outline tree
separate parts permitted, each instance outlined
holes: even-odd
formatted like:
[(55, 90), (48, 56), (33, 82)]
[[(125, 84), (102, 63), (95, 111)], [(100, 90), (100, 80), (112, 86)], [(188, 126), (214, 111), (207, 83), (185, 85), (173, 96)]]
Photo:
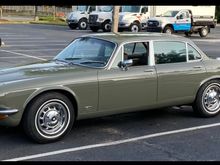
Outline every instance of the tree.
[(119, 16), (119, 12), (120, 6), (114, 6), (113, 11), (113, 17), (112, 21), (113, 19), (112, 24), (112, 32), (118, 33), (116, 32), (118, 32), (118, 28)]

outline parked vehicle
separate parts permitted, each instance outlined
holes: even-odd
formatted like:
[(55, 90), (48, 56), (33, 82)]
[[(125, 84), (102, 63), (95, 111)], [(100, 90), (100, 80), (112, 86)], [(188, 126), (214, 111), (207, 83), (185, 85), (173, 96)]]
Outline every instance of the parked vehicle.
[(96, 10), (96, 6), (77, 6), (77, 10), (70, 13), (67, 18), (66, 21), (67, 23), (71, 30), (72, 29), (76, 29), (77, 27), (82, 30), (86, 30), (88, 26), (88, 19), (90, 12), (91, 12)]
[(206, 37), (210, 32), (210, 28), (215, 28), (216, 22), (213, 16), (205, 16), (203, 15), (194, 17), (192, 11), (187, 9), (183, 10), (172, 10), (165, 12), (162, 16), (150, 18), (147, 22), (147, 31), (150, 32), (157, 32), (155, 31), (167, 33), (181, 32), (185, 32), (186, 35), (189, 36), (194, 33), (198, 33), (202, 37)]
[(113, 6), (98, 6), (97, 11), (92, 11), (94, 12), (90, 13), (89, 18), (89, 25), (90, 29), (94, 32), (96, 32), (100, 29), (101, 29), (105, 32), (110, 32), (111, 30), (111, 24), (112, 18)]
[(62, 51), (51, 61), (16, 67), (14, 68), (0, 70), (0, 125), (11, 126), (16, 126), (22, 124), (27, 135), (38, 143), (45, 143), (55, 141), (64, 137), (71, 129), (76, 120), (134, 111), (178, 105), (192, 105), (195, 112), (200, 116), (207, 117), (211, 117), (219, 114), (220, 108), (220, 61), (216, 59), (211, 59), (204, 53), (190, 40), (183, 37), (157, 33), (153, 34), (140, 33), (134, 34), (127, 33), (121, 34), (100, 34), (88, 35), (77, 38)]
[(146, 27), (146, 23), (149, 17), (148, 6), (122, 6), (121, 8), (121, 12), (119, 14), (119, 31), (128, 30), (134, 32), (138, 32), (145, 27)]

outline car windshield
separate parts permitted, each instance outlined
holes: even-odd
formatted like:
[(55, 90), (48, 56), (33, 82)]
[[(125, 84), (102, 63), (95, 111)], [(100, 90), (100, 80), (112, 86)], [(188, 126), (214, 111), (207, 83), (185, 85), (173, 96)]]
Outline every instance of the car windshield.
[(77, 11), (87, 11), (88, 7), (89, 6), (77, 6)]
[(70, 63), (70, 64), (74, 64), (87, 66), (94, 67), (105, 67), (108, 62), (116, 46), (116, 44), (105, 40), (88, 37), (83, 37), (75, 40), (70, 44), (53, 59), (57, 60)]
[(139, 13), (140, 11), (140, 6), (122, 6), (121, 11), (124, 12), (130, 12)]
[(114, 6), (99, 6), (98, 9), (98, 11), (104, 12), (108, 12), (112, 11), (113, 7)]
[(166, 17), (175, 17), (178, 12), (179, 11), (168, 11), (166, 12), (161, 16)]

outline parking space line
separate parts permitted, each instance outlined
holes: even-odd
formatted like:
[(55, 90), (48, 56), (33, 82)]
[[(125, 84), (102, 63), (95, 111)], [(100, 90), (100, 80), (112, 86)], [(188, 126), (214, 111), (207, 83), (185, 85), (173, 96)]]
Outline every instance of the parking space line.
[(6, 50), (0, 50), (0, 51), (14, 54), (27, 57), (32, 58), (38, 59), (44, 61), (48, 61), (46, 59), (42, 58), (29, 55), (21, 53), (14, 52)]
[(49, 156), (66, 153), (91, 149), (102, 147), (117, 145), (126, 143), (133, 142), (146, 139), (168, 135), (180, 133), (192, 131), (203, 129), (207, 128), (220, 126), (220, 123), (213, 123), (215, 124), (210, 124), (206, 125), (198, 126), (182, 129), (170, 131), (163, 132), (146, 135), (128, 139), (120, 140), (104, 143), (90, 145), (78, 147), (65, 149), (48, 152), (37, 154), (21, 157), (9, 159), (3, 160), (1, 161), (21, 161), (38, 158)]

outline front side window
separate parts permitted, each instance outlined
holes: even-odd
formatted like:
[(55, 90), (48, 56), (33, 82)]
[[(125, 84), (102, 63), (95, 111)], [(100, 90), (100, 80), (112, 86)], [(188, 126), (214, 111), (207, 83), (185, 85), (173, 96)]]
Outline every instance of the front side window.
[(113, 6), (98, 6), (98, 11), (103, 12), (111, 12), (113, 10)]
[(188, 48), (188, 57), (189, 61), (194, 60), (200, 60), (201, 58), (201, 56), (196, 49), (191, 46), (192, 45), (187, 44)]
[(166, 17), (175, 17), (176, 15), (179, 11), (168, 11), (166, 12), (161, 16)]
[(174, 63), (185, 62), (187, 61), (186, 54), (186, 48), (185, 43), (173, 41), (155, 41), (154, 44), (154, 48), (155, 64), (159, 64)]
[(124, 60), (132, 59), (133, 61), (133, 66), (146, 65), (148, 64), (148, 43), (142, 42), (137, 42), (135, 43), (129, 43), (124, 45)]
[(87, 37), (83, 37), (77, 39), (68, 46), (55, 57), (55, 59), (74, 63), (75, 64), (85, 65), (89, 66), (100, 67), (104, 67), (108, 62), (113, 52), (116, 45), (114, 43), (107, 41), (99, 39)]
[(86, 11), (87, 11), (88, 7), (89, 6), (77, 6), (77, 10), (79, 11), (83, 11), (81, 12)]

